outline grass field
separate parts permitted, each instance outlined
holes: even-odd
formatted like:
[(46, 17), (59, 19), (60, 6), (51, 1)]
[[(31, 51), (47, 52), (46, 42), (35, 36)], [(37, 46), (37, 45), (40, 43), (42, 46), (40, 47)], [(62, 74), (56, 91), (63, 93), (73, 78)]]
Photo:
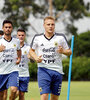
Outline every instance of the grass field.
[[(90, 81), (84, 81), (86, 82), (82, 81), (74, 81), (76, 82), (71, 82), (70, 95), (70, 100), (90, 100)], [(38, 86), (37, 82), (30, 82), (29, 85), (29, 89), (28, 93), (25, 94), (25, 100), (40, 100), (40, 98)], [(67, 100), (67, 92), (68, 82), (63, 82), (62, 85), (61, 94), (59, 98), (59, 100)]]

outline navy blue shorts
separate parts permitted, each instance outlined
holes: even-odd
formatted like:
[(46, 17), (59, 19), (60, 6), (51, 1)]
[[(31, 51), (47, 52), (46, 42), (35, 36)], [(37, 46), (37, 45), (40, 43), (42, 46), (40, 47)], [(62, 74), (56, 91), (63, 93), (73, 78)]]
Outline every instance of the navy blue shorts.
[(28, 90), (28, 86), (30, 77), (19, 77), (19, 90), (23, 92), (27, 92)]
[(0, 91), (6, 90), (7, 89), (12, 86), (18, 87), (19, 85), (19, 78), (18, 71), (16, 71), (9, 74), (1, 75), (0, 76)]
[(51, 70), (44, 68), (39, 67), (38, 70), (38, 82), (40, 93), (40, 94), (51, 93), (55, 95), (60, 95), (62, 83), (62, 74), (59, 73), (59, 72), (52, 70)]

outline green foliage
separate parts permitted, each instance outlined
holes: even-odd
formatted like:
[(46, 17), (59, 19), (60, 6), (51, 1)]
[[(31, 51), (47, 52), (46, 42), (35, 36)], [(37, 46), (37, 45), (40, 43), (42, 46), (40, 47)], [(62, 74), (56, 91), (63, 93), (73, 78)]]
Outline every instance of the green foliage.
[(66, 1), (64, 0), (57, 0), (53, 1), (54, 6), (57, 11), (62, 10), (64, 6), (67, 2), (67, 0)]
[(65, 21), (64, 19), (64, 23), (66, 27), (67, 34), (72, 33), (70, 34), (77, 35), (77, 29), (74, 25), (74, 23), (73, 25), (74, 21), (80, 19), (78, 18), (83, 18), (85, 16), (89, 17), (90, 15), (89, 9), (88, 9), (90, 5), (90, 4), (85, 5), (84, 0), (53, 0), (54, 8), (56, 12), (54, 13), (57, 15), (59, 11), (65, 10), (65, 11), (70, 13), (70, 17), (69, 17), (67, 22), (67, 20)]
[[(75, 19), (82, 18), (84, 14), (86, 17), (86, 11), (90, 10), (86, 8), (89, 6), (85, 5), (84, 0), (53, 0), (54, 7), (57, 12), (55, 13), (58, 13), (58, 11), (63, 10), (63, 9), (66, 5), (66, 8), (67, 6), (66, 11), (70, 11), (71, 16), (73, 19), (74, 20)], [(88, 11), (87, 13), (89, 13)]]
[(20, 0), (9, 0), (9, 1), (11, 4), (16, 3)]
[[(90, 80), (90, 58), (84, 57), (76, 57), (78, 58), (73, 58), (72, 67), (72, 74), (71, 79), (74, 80)], [(67, 60), (66, 58), (63, 62), (63, 69), (65, 74), (63, 78), (65, 79), (63, 80), (67, 80), (68, 78), (69, 64), (69, 57)]]
[(18, 6), (17, 5), (13, 5), (12, 8), (13, 12), (14, 11), (18, 10)]
[[(66, 28), (67, 32), (69, 32), (73, 33), (71, 34), (75, 36), (77, 35), (77, 28), (72, 24), (68, 24), (67, 26), (67, 30)], [(67, 33), (67, 34), (68, 34), (69, 33)]]
[[(90, 57), (86, 58), (88, 57), (76, 57), (78, 58), (73, 58), (72, 65), (72, 72), (71, 79), (76, 81), (77, 80), (90, 80)], [(29, 68), (30, 76), (30, 80), (34, 80), (33, 81), (37, 80), (37, 63), (36, 62), (34, 63), (29, 63)], [(63, 62), (63, 70), (65, 74), (63, 76), (63, 80), (68, 80), (68, 76), (69, 66), (69, 60), (71, 59), (68, 58), (66, 59), (64, 59)]]
[(32, 14), (36, 16), (37, 13), (43, 14), (44, 12), (44, 6), (42, 6), (44, 5), (40, 6), (35, 3), (35, 0), (5, 0), (4, 6), (2, 10), (3, 14), (6, 15), (6, 18), (12, 21), (14, 25), (14, 28), (22, 27), (24, 30), (27, 30), (29, 25), (31, 24), (28, 22), (29, 15)]
[[(49, 0), (38, 0), (38, 4), (37, 2), (36, 4), (37, 0), (5, 0), (4, 6), (2, 10), (3, 14), (6, 15), (6, 18), (12, 20), (14, 25), (14, 28), (17, 28), (21, 26), (23, 29), (27, 30), (29, 25), (31, 24), (28, 21), (29, 15), (32, 14), (37, 18), (40, 17), (38, 18), (43, 18), (44, 16), (49, 15)], [(70, 14), (70, 18), (69, 16), (68, 21), (67, 20), (65, 21), (64, 19), (63, 23), (64, 23), (67, 30), (67, 33), (77, 34), (77, 29), (73, 24), (74, 21), (80, 18), (83, 18), (85, 16), (90, 16), (89, 7), (90, 4), (89, 3), (86, 5), (84, 4), (84, 0), (52, 0), (53, 8), (53, 16), (55, 16), (55, 18), (59, 11), (60, 12), (64, 12), (64, 11), (69, 13)], [(66, 13), (64, 13), (61, 18), (64, 17), (62, 18), (66, 17), (63, 15)], [(56, 19), (60, 18), (60, 17), (59, 15)]]
[(74, 44), (74, 56), (85, 56), (90, 57), (90, 31), (83, 33), (75, 37)]
[(30, 80), (35, 80), (33, 81), (37, 80), (37, 63), (35, 62), (33, 63), (29, 62), (29, 70), (30, 76)]

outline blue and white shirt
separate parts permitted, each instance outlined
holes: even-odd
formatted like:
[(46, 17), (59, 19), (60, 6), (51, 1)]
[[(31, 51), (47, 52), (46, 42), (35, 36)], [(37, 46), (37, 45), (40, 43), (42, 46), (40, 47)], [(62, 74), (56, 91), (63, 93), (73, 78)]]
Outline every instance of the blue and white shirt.
[(12, 37), (10, 41), (7, 41), (4, 37), (3, 35), (0, 39), (0, 46), (1, 44), (4, 45), (6, 47), (4, 51), (0, 52), (0, 74), (8, 74), (14, 71), (18, 71), (18, 68), (16, 64), (17, 58), (17, 50), (20, 50), (20, 43), (19, 39), (18, 39), (14, 37)]
[(35, 50), (37, 50), (37, 55), (39, 56), (43, 55), (42, 56), (43, 61), (40, 63), (38, 63), (38, 67), (42, 67), (52, 70), (54, 70), (62, 74), (63, 74), (62, 59), (62, 54), (58, 53), (57, 54), (57, 50), (58, 46), (61, 46), (65, 49), (69, 49), (69, 46), (67, 42), (66, 37), (62, 34), (55, 33), (49, 40), (44, 34), (39, 34), (35, 35), (31, 43), (31, 48)]
[(19, 73), (19, 77), (29, 77), (29, 71), (28, 62), (30, 61), (28, 57), (29, 52), (30, 48), (31, 47), (27, 44), (25, 42), (22, 48), (21, 46), (21, 50), (22, 54), (21, 57), (21, 61), (19, 65), (18, 64)]

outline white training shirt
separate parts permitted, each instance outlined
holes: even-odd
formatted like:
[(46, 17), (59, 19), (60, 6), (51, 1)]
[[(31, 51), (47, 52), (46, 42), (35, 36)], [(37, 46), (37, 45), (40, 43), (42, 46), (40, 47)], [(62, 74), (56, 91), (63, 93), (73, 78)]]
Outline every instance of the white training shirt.
[(26, 56), (29, 54), (30, 46), (28, 44), (24, 43), (23, 47), (21, 47), (22, 54), (21, 59), (21, 61), (19, 65), (18, 64), (19, 73), (19, 77), (29, 77), (29, 71), (28, 62), (30, 61), (28, 57)]
[(57, 54), (57, 49), (59, 45), (63, 47), (65, 49), (69, 49), (69, 47), (65, 36), (62, 34), (55, 33), (49, 40), (44, 34), (39, 34), (35, 35), (31, 43), (31, 48), (35, 50), (37, 50), (38, 57), (39, 56), (43, 55), (42, 56), (43, 61), (40, 63), (38, 63), (38, 67), (42, 67), (52, 70), (54, 70), (62, 74), (63, 74), (62, 59), (62, 54), (58, 53)]
[(16, 68), (18, 68), (16, 64), (17, 56), (17, 50), (20, 50), (20, 43), (19, 39), (18, 39), (14, 37), (12, 37), (10, 41), (5, 40), (4, 36), (3, 36), (1, 37), (0, 38), (0, 46), (1, 44), (4, 45), (6, 47), (4, 51), (0, 52), (0, 74), (8, 74), (14, 71), (18, 71), (18, 69)]

